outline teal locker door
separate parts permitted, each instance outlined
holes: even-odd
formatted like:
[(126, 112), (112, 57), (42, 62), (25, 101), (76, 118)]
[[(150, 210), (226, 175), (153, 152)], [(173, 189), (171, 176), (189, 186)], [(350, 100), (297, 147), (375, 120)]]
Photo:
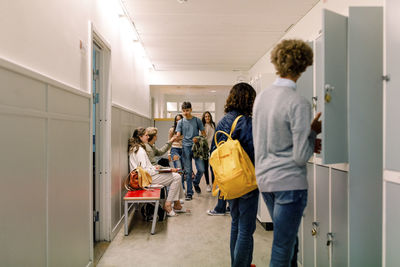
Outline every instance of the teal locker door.
[(319, 225), (318, 226), (318, 232), (316, 236), (316, 255), (317, 259), (316, 266), (319, 267), (329, 267), (329, 248), (327, 245), (327, 234), (329, 231), (329, 168), (324, 166), (316, 165), (316, 196), (315, 200), (316, 204), (316, 221)]
[(386, 217), (386, 267), (398, 267), (400, 262), (399, 244), (400, 236), (399, 226), (400, 224), (400, 212), (399, 208), (400, 198), (400, 185), (395, 183), (387, 182), (386, 185), (386, 204), (387, 208)]
[[(323, 164), (344, 163), (348, 161), (347, 136), (347, 17), (338, 14), (324, 9), (323, 14), (323, 37), (324, 69), (324, 79), (323, 88), (316, 88), (322, 92), (323, 99), (317, 100), (324, 104), (322, 126), (322, 133), (323, 137), (322, 148)], [(328, 102), (325, 98), (325, 95), (329, 95), (330, 99)]]
[(384, 168), (389, 170), (400, 171), (400, 121), (399, 117), (400, 111), (400, 107), (399, 103), (400, 97), (400, 64), (399, 66), (400, 58), (400, 38), (399, 27), (400, 1), (396, 0), (386, 0), (386, 62), (387, 72), (390, 77), (390, 81), (386, 83), (386, 129), (385, 162)]
[[(313, 102), (315, 106), (315, 111), (318, 112), (322, 112), (323, 115), (324, 113), (323, 109), (324, 107), (323, 90), (319, 90), (324, 87), (324, 44), (323, 37), (321, 34), (315, 41), (315, 51), (314, 56), (315, 72), (316, 78), (315, 76), (316, 86), (316, 95), (313, 99)], [(316, 157), (321, 158), (323, 154), (323, 146), (320, 154), (316, 154)], [(322, 145), (324, 142), (324, 138), (323, 134), (321, 134), (317, 136), (322, 140)]]
[(331, 195), (332, 199), (331, 208), (331, 215), (333, 239), (332, 245), (332, 267), (344, 267), (348, 266), (348, 190), (348, 173), (340, 170), (332, 169), (331, 172)]
[(349, 39), (349, 90), (348, 94), (349, 146), (349, 237), (350, 244), (349, 266), (380, 266), (382, 255), (380, 248), (382, 243), (382, 188), (383, 124), (382, 120), (383, 114), (383, 91), (382, 84), (383, 62), (383, 7), (349, 7), (349, 29), (348, 33)]
[(314, 164), (307, 163), (307, 168), (308, 192), (308, 200), (307, 205), (304, 212), (303, 219), (303, 243), (302, 249), (303, 251), (302, 266), (309, 267), (314, 267), (314, 238), (311, 233), (312, 229), (312, 224), (314, 220)]
[[(306, 71), (303, 73), (297, 82), (297, 92), (304, 97), (312, 104), (313, 90), (313, 65), (308, 67), (307, 67)], [(308, 45), (312, 48), (313, 48), (313, 42), (307, 42)]]

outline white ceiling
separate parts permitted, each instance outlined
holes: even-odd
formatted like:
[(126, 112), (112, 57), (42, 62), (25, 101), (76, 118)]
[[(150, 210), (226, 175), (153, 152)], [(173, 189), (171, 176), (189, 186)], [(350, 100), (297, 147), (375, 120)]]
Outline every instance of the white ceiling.
[(130, 17), (133, 21), (148, 56), (156, 70), (170, 70), (225, 71), (240, 70), (247, 71), (281, 38), (290, 27), (298, 22), (319, 0), (188, 0), (182, 4), (175, 0), (121, 0), (125, 5)]

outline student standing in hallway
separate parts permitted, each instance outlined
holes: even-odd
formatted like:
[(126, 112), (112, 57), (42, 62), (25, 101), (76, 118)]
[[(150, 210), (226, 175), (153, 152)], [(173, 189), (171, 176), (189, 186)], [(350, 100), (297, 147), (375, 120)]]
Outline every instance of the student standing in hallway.
[[(230, 212), (232, 220), (231, 225), (230, 247), (231, 263), (231, 267), (249, 267), (252, 261), (254, 241), (253, 234), (256, 228), (256, 217), (258, 208), (259, 190), (256, 189), (238, 198), (228, 200), (230, 208)], [(238, 140), (254, 165), (254, 151), (252, 133), (252, 118), (251, 120), (252, 109), (256, 93), (252, 86), (246, 83), (237, 83), (231, 90), (225, 104), (225, 116), (219, 122), (216, 128), (216, 132), (220, 130), (230, 134), (233, 123), (238, 116), (243, 115), (238, 121), (235, 129), (232, 134), (232, 139)], [(217, 134), (217, 142), (226, 141), (228, 136), (222, 134)], [(216, 208), (221, 205), (225, 213), (225, 200), (219, 200)], [(215, 140), (213, 140), (211, 150), (213, 152), (216, 148)]]
[[(192, 164), (193, 154), (192, 150), (193, 142), (193, 138), (201, 132), (201, 135), (205, 136), (204, 126), (199, 118), (192, 116), (192, 107), (190, 102), (183, 102), (181, 107), (184, 118), (178, 122), (176, 129), (177, 136), (183, 135), (182, 146), (182, 153), (187, 185), (186, 192), (186, 200), (191, 200), (193, 195), (192, 180)], [(197, 193), (201, 193), (201, 190), (199, 184), (204, 172), (204, 161), (199, 158), (194, 158), (197, 171), (193, 184)]]
[(253, 134), (255, 146), (255, 167), (258, 186), (266, 203), (274, 225), (274, 236), (270, 263), (271, 267), (280, 267), (297, 266), (297, 234), (303, 212), (307, 202), (307, 183), (306, 162), (312, 156), (314, 149), (318, 150), (321, 148), (314, 148), (316, 136), (321, 132), (321, 124), (318, 120), (321, 114), (317, 114), (310, 127), (311, 117), (311, 104), (296, 92), (296, 82), (308, 66), (312, 65), (313, 59), (312, 49), (304, 42), (300, 40), (284, 40), (271, 51), (271, 61), (274, 65), (279, 76), (272, 86), (262, 91), (256, 99), (253, 111)]
[[(209, 151), (211, 148), (211, 144), (214, 137), (215, 129), (215, 124), (212, 117), (211, 113), (209, 111), (205, 111), (207, 112), (204, 112), (202, 118), (202, 122), (204, 126), (207, 140), (209, 148)], [(209, 159), (205, 160), (204, 161), (205, 169), (205, 173), (204, 173), (207, 186), (207, 192), (211, 192), (211, 188), (209, 178)], [(212, 180), (211, 184), (211, 186), (213, 182)]]
[[(180, 136), (176, 138), (176, 139), (172, 144), (171, 148), (169, 151), (168, 156), (168, 160), (173, 162), (174, 169), (175, 168), (183, 170), (182, 151), (182, 142), (183, 136)], [(172, 127), (170, 128), (169, 133), (168, 139), (170, 140), (172, 137), (176, 135), (176, 129), (178, 121), (182, 119), (184, 117), (180, 114), (177, 114), (174, 119), (174, 123)], [(184, 179), (184, 172), (182, 172), (182, 185), (184, 190), (185, 190)]]

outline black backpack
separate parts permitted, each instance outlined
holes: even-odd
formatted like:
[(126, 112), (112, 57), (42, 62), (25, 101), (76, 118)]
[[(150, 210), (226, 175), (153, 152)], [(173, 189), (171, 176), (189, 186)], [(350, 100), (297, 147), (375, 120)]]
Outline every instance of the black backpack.
[[(164, 188), (161, 188), (160, 199), (160, 203), (158, 208), (157, 217), (158, 221), (162, 221), (166, 220), (167, 216), (165, 215), (167, 214), (163, 208), (165, 202), (166, 196), (166, 187), (162, 187)], [(145, 221), (152, 221), (154, 213), (155, 205), (154, 203), (146, 203), (142, 205), (141, 209), (141, 213)]]

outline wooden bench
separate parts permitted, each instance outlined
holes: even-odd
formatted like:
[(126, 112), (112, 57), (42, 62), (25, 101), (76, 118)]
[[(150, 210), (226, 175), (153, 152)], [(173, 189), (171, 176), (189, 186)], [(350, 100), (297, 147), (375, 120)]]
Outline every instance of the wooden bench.
[(151, 234), (154, 235), (155, 233), (155, 228), (157, 220), (157, 215), (160, 202), (160, 199), (161, 189), (157, 188), (153, 188), (155, 189), (128, 191), (126, 194), (123, 199), (124, 201), (125, 224), (124, 226), (125, 228), (125, 233), (126, 237), (129, 233), (128, 228), (128, 220), (129, 204), (140, 203), (154, 203), (155, 205), (151, 230)]

